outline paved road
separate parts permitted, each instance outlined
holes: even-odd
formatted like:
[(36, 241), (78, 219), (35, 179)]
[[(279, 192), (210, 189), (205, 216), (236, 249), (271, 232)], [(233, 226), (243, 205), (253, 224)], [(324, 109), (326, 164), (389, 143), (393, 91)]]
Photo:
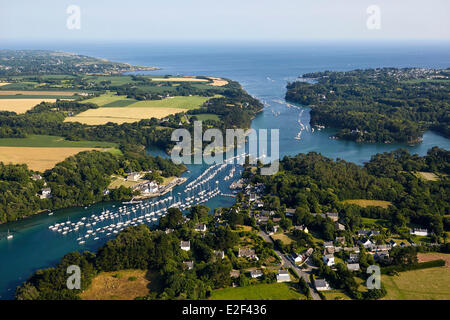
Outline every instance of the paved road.
[[(275, 253), (278, 255), (282, 262), (283, 267), (291, 268), (296, 273), (299, 278), (301, 277), (305, 280), (309, 287), (311, 296), (315, 300), (321, 300), (321, 299), (310, 280), (310, 275), (312, 271), (312, 267), (305, 270), (302, 270), (285, 255), (278, 251), (274, 249)], [(273, 243), (272, 239), (265, 231), (260, 231), (259, 234), (265, 241), (269, 243)]]

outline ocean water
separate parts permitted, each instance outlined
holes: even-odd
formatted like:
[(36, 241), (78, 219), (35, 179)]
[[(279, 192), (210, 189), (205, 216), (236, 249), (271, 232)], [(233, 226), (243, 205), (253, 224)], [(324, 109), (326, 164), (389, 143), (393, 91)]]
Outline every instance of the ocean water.
[[(288, 81), (293, 81), (302, 73), (329, 70), (345, 71), (360, 68), (391, 67), (411, 67), (444, 68), (450, 67), (450, 45), (439, 43), (392, 43), (386, 44), (346, 43), (264, 44), (201, 44), (197, 43), (169, 44), (127, 44), (95, 43), (85, 44), (55, 43), (41, 44), (5, 43), (2, 48), (21, 49), (49, 49), (73, 52), (137, 65), (156, 66), (163, 68), (149, 74), (196, 75), (209, 75), (229, 78), (240, 82), (247, 91), (265, 103), (266, 107), (252, 122), (252, 129), (278, 129), (280, 133), (280, 157), (315, 151), (332, 158), (339, 158), (361, 164), (369, 160), (372, 155), (405, 147), (413, 153), (423, 155), (434, 145), (450, 150), (450, 141), (432, 132), (426, 132), (422, 143), (413, 145), (389, 144), (365, 144), (328, 139), (335, 132), (328, 128), (321, 131), (309, 129), (309, 109), (289, 107), (284, 101), (285, 87)], [(0, 226), (0, 299), (10, 299), (14, 297), (15, 288), (36, 270), (54, 265), (65, 253), (76, 250), (95, 250), (108, 239), (103, 238), (98, 241), (89, 241), (82, 247), (77, 243), (75, 235), (62, 236), (49, 230), (47, 226), (70, 219), (74, 222), (84, 217), (99, 213), (104, 209), (117, 210), (118, 203), (102, 203), (86, 208), (71, 208), (57, 211), (53, 216), (38, 215), (16, 222)], [(235, 199), (228, 197), (217, 197), (206, 203), (212, 208), (231, 205)], [(189, 165), (185, 176), (191, 181), (205, 170), (206, 165)], [(224, 182), (224, 173), (214, 178), (219, 180), (219, 186), (224, 193), (230, 193), (228, 186), (231, 181)], [(184, 185), (174, 189), (174, 194), (184, 194)], [(300, 130), (302, 124), (305, 128), (299, 140), (294, 139)], [(8, 241), (5, 237), (9, 229), (15, 238)], [(161, 150), (150, 148), (149, 154), (162, 154)]]

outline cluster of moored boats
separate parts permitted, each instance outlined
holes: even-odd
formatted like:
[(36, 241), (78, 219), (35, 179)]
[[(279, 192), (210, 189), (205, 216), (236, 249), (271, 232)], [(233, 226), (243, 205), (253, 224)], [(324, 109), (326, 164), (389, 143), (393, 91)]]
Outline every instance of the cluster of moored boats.
[[(190, 207), (206, 202), (215, 197), (222, 194), (218, 186), (219, 181), (214, 179), (230, 162), (226, 163), (210, 166), (197, 178), (187, 185), (185, 192), (188, 192), (188, 196), (182, 199), (180, 192), (176, 197), (171, 195), (163, 199), (151, 202), (143, 202), (131, 205), (123, 205), (116, 209), (107, 209), (98, 214), (93, 214), (89, 217), (83, 217), (78, 222), (67, 221), (54, 224), (49, 226), (49, 229), (59, 234), (66, 235), (75, 233), (78, 235), (77, 242), (81, 245), (85, 244), (87, 240), (97, 240), (117, 234), (126, 227), (150, 223), (154, 223), (167, 214), (169, 208), (175, 207), (181, 210), (186, 210)], [(227, 177), (231, 178), (234, 174), (236, 169), (233, 167)]]

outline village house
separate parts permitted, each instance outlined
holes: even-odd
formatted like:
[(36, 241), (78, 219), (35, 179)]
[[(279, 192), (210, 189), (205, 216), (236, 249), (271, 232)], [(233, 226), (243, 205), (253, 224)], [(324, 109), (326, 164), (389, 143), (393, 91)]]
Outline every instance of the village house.
[(350, 264), (351, 263), (347, 264), (347, 267), (349, 271), (358, 271), (360, 270), (360, 266), (359, 263), (352, 263)]
[(334, 245), (332, 241), (327, 241), (323, 243), (323, 246), (326, 248), (334, 247)]
[(427, 229), (423, 229), (415, 228), (410, 230), (410, 234), (418, 236), (428, 236), (429, 234), (429, 233)]
[(279, 270), (277, 276), (277, 282), (281, 283), (282, 282), (290, 282), (291, 280), (288, 270)]
[(267, 216), (263, 216), (259, 218), (258, 219), (258, 224), (267, 224), (267, 223), (269, 219), (269, 217)]
[(188, 251), (190, 250), (190, 241), (182, 241), (181, 240), (180, 245), (181, 250)]
[(309, 231), (307, 227), (302, 225), (300, 226), (295, 226), (294, 228), (295, 230), (299, 230), (305, 233), (309, 233)]
[(335, 222), (335, 226), (337, 230), (341, 231), (345, 231), (345, 226), (338, 222)]
[(364, 246), (364, 248), (367, 248), (365, 249), (372, 247), (373, 245), (372, 241), (367, 238), (363, 238), (363, 239), (359, 241), (360, 244)]
[(152, 181), (153, 182), (147, 182), (141, 183), (137, 185), (133, 186), (133, 190), (137, 190), (144, 194), (148, 194), (158, 192), (159, 188), (158, 184), (157, 183)]
[(52, 197), (51, 192), (51, 188), (45, 188), (41, 190), (39, 195), (40, 199), (48, 199)]
[(397, 243), (393, 240), (392, 239), (387, 243), (392, 247), (398, 246), (397, 245)]
[(348, 247), (344, 248), (344, 251), (357, 253), (358, 255), (360, 252), (360, 251), (359, 247), (355, 247), (357, 246), (353, 247)]
[(323, 256), (323, 261), (326, 265), (331, 267), (332, 266), (336, 263), (335, 262), (334, 255), (332, 254), (328, 254)]
[(298, 254), (294, 252), (293, 254), (292, 252), (292, 260), (295, 262), (293, 263), (298, 263), (302, 262), (303, 258), (301, 254)]
[(129, 181), (137, 181), (141, 178), (141, 174), (138, 172), (133, 172), (129, 173), (126, 177), (126, 180)]
[(192, 261), (185, 261), (182, 263), (184, 263), (188, 270), (192, 270), (194, 266), (194, 262)]
[(358, 254), (350, 253), (349, 256), (348, 263), (355, 263), (359, 262), (359, 256)]
[(207, 226), (204, 224), (200, 224), (195, 227), (195, 231), (200, 232), (206, 232), (207, 230)]
[(259, 260), (259, 259), (255, 253), (255, 252), (253, 249), (249, 248), (239, 248), (238, 253), (238, 257), (242, 257), (251, 259), (255, 260)]
[(326, 217), (330, 219), (334, 222), (337, 222), (339, 218), (339, 214), (337, 213), (326, 213)]
[(263, 275), (262, 270), (258, 269), (256, 270), (254, 270), (250, 271), (250, 274), (252, 278), (257, 278), (262, 276)]
[(287, 217), (293, 217), (296, 211), (295, 209), (290, 208), (286, 208), (285, 215)]
[(233, 278), (239, 278), (240, 276), (240, 271), (238, 270), (232, 270), (230, 273), (230, 277)]
[(221, 259), (224, 259), (225, 257), (224, 251), (214, 251), (214, 254)]
[(345, 237), (336, 237), (335, 241), (338, 243), (345, 244)]
[(167, 228), (165, 230), (165, 234), (169, 234), (173, 232), (174, 230), (175, 229)]
[(42, 178), (42, 176), (38, 174), (34, 174), (33, 173), (32, 178), (34, 181), (39, 180), (43, 179)]
[(328, 283), (325, 279), (315, 279), (314, 281), (314, 285), (317, 291), (321, 291), (330, 290), (331, 288)]

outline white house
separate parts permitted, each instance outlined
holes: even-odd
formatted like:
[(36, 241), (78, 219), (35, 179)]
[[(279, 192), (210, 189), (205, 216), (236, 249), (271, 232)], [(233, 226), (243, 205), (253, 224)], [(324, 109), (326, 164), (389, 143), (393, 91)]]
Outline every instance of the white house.
[(137, 181), (141, 178), (141, 174), (138, 172), (131, 172), (131, 173), (127, 175), (126, 179), (128, 180), (126, 181)]
[(182, 263), (184, 263), (188, 270), (192, 270), (194, 266), (194, 262), (192, 261), (185, 261)]
[(181, 240), (180, 245), (181, 250), (188, 251), (190, 250), (190, 241), (182, 241)]
[(196, 226), (195, 229), (196, 231), (201, 232), (206, 232), (207, 230), (207, 228), (205, 224), (200, 224)]
[(332, 254), (328, 254), (323, 256), (323, 261), (326, 265), (331, 267), (332, 266), (335, 264), (334, 255)]
[(39, 194), (40, 199), (47, 199), (52, 197), (51, 192), (51, 188), (44, 188), (43, 190), (42, 188), (40, 195)]
[(290, 208), (286, 208), (285, 215), (288, 217), (293, 217), (296, 211), (295, 209)]
[(321, 291), (330, 290), (331, 288), (328, 283), (325, 279), (315, 279), (314, 281), (314, 285), (316, 289), (316, 290)]
[(351, 271), (358, 271), (360, 270), (360, 266), (359, 263), (348, 263), (347, 266), (348, 270)]
[(250, 273), (251, 277), (253, 278), (257, 278), (262, 276), (263, 275), (262, 271), (258, 269), (259, 270), (252, 270)]
[(277, 276), (277, 282), (290, 282), (291, 280), (289, 273), (287, 270), (279, 270)]
[(295, 263), (299, 263), (303, 261), (303, 258), (301, 254), (298, 254), (294, 252), (292, 255), (292, 259)]
[(410, 230), (410, 234), (416, 235), (419, 236), (428, 236), (429, 234), (428, 230), (427, 229), (423, 229), (415, 228)]
[(214, 251), (214, 254), (220, 258), (220, 259), (224, 259), (225, 257), (224, 251)]
[(372, 241), (366, 238), (363, 239), (358, 242), (364, 246), (364, 248), (368, 248), (372, 246), (373, 245)]

